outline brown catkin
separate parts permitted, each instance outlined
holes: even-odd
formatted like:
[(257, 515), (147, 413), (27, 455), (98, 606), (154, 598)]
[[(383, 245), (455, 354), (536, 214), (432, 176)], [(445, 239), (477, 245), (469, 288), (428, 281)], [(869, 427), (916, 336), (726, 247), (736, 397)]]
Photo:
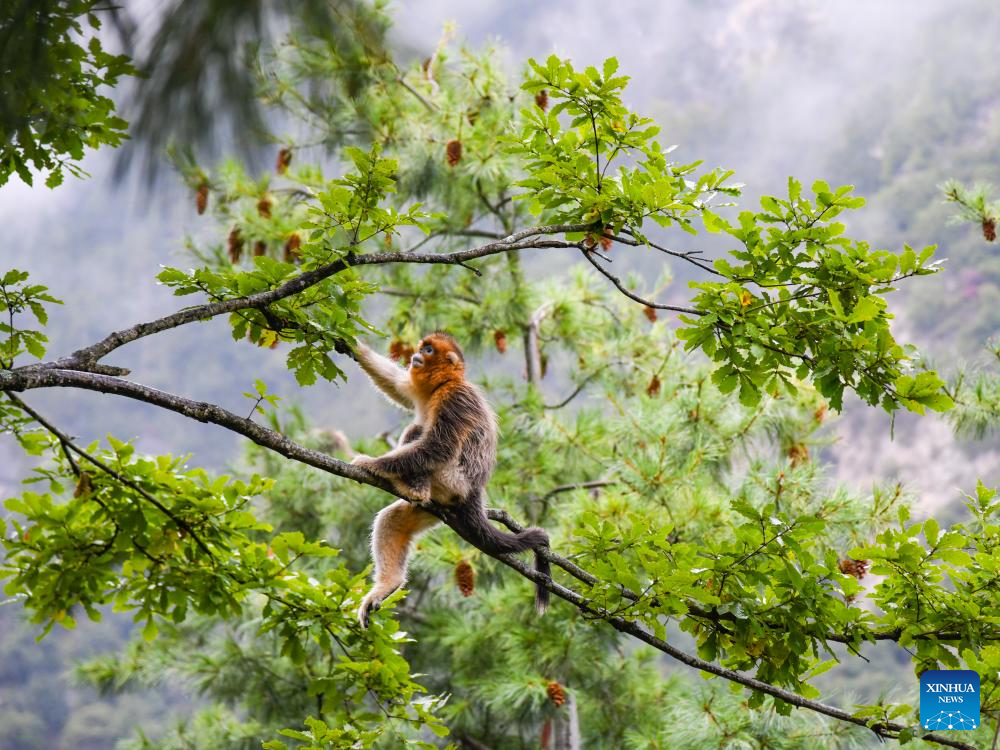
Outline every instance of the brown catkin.
[(536, 94), (535, 99), (535, 103), (541, 110), (546, 111), (548, 107), (549, 103), (549, 99), (548, 92), (545, 88)]
[(982, 227), (983, 235), (986, 241), (991, 242), (995, 241), (997, 237), (997, 229), (996, 222), (993, 218), (983, 220)]
[(504, 330), (498, 330), (494, 332), (494, 339), (496, 348), (499, 353), (505, 354), (507, 350), (507, 336)]
[(239, 227), (234, 227), (228, 235), (227, 244), (228, 255), (231, 263), (235, 264), (240, 261), (244, 243)]
[(276, 164), (276, 172), (280, 175), (285, 175), (292, 160), (292, 150), (284, 146), (278, 153)]
[(657, 311), (654, 307), (646, 306), (643, 311), (646, 318), (652, 323), (657, 321), (658, 316)]
[(546, 692), (549, 699), (555, 706), (560, 707), (565, 704), (566, 698), (565, 689), (557, 681), (551, 681), (546, 688)]
[(258, 213), (262, 218), (269, 219), (272, 217), (271, 206), (272, 208), (272, 201), (266, 196), (260, 199), (257, 204), (257, 209)]
[(258, 257), (265, 255), (267, 250), (267, 244), (262, 240), (258, 240), (254, 245), (253, 256)]
[(196, 209), (198, 214), (203, 215), (207, 207), (209, 194), (209, 186), (204, 182), (199, 185), (196, 194)]
[(301, 238), (297, 232), (293, 232), (288, 237), (284, 246), (284, 258), (285, 262), (291, 262), (300, 256)]
[(463, 149), (461, 141), (457, 139), (453, 139), (446, 144), (446, 158), (449, 166), (454, 167), (460, 163)]
[(454, 573), (455, 581), (458, 589), (464, 597), (469, 597), (475, 592), (475, 571), (471, 564), (466, 560), (462, 560), (455, 566)]

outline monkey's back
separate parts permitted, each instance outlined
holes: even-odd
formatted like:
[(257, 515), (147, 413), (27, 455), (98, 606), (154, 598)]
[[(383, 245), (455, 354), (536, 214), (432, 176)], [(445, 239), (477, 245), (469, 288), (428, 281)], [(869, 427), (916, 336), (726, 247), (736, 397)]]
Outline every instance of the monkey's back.
[(433, 400), (437, 402), (434, 409), (438, 427), (453, 437), (458, 448), (446, 466), (432, 481), (432, 497), (441, 502), (464, 501), (481, 492), (489, 481), (496, 463), (497, 434), (497, 418), (481, 392), (475, 385), (463, 380), (435, 394)]

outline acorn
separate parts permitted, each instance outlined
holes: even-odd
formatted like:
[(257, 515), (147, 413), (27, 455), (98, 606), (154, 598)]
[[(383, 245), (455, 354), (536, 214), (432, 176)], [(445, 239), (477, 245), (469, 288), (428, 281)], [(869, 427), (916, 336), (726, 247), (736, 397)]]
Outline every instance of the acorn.
[(293, 232), (288, 237), (284, 246), (284, 258), (285, 262), (291, 262), (296, 258), (300, 256), (301, 238), (297, 232)]
[(227, 246), (229, 258), (232, 264), (237, 264), (240, 260), (244, 243), (239, 227), (234, 227), (228, 235)]
[(555, 706), (562, 707), (566, 701), (566, 696), (565, 689), (557, 681), (551, 681), (546, 688), (546, 692), (549, 699)]
[(547, 110), (549, 103), (549, 99), (548, 92), (545, 88), (535, 95), (535, 102), (538, 107), (543, 111)]
[(209, 186), (204, 182), (199, 185), (196, 194), (196, 210), (198, 215), (203, 215), (207, 207), (209, 194)]
[(507, 350), (507, 337), (505, 331), (501, 330), (494, 331), (494, 339), (496, 348), (499, 353), (505, 354)]
[(284, 147), (278, 153), (276, 164), (276, 172), (280, 175), (284, 175), (289, 167), (292, 160), (292, 152), (290, 148)]
[(457, 139), (453, 139), (446, 144), (446, 158), (449, 166), (454, 167), (461, 161), (462, 155), (462, 145), (461, 141)]
[(461, 560), (456, 566), (454, 571), (455, 581), (458, 588), (464, 597), (469, 597), (474, 593), (475, 587), (475, 572), (471, 564), (465, 560)]
[(991, 242), (995, 241), (997, 237), (997, 233), (996, 220), (991, 218), (983, 219), (982, 226), (983, 235), (986, 241)]

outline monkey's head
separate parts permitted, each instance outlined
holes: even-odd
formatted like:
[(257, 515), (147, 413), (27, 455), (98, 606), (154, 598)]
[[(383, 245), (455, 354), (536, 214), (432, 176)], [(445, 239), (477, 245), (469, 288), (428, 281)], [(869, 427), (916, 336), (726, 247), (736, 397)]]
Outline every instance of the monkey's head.
[(464, 380), (464, 356), (456, 340), (447, 333), (435, 332), (424, 338), (411, 358), (409, 369), (411, 380), (418, 389), (428, 394), (444, 383), (453, 380)]

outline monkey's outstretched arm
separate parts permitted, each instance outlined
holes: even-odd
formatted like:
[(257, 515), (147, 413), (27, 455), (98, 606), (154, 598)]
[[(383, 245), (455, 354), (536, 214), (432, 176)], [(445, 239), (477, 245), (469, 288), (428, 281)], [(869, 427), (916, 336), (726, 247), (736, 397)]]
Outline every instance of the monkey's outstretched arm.
[(391, 399), (405, 408), (413, 410), (414, 406), (409, 374), (391, 360), (379, 354), (362, 344), (358, 344), (356, 351), (356, 360), (377, 387)]

